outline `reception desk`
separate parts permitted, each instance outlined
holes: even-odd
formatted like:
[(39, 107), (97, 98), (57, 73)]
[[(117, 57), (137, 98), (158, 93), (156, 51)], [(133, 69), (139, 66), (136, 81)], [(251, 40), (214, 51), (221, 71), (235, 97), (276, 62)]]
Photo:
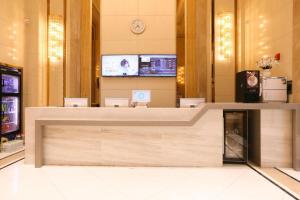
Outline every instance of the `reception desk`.
[(223, 110), (245, 110), (254, 111), (251, 122), (253, 138), (255, 139), (252, 155), (254, 161), (259, 165), (265, 167), (292, 167), (300, 171), (300, 104), (251, 104), (229, 103), (227, 104), (204, 104), (198, 108), (73, 108), (51, 107), (38, 107), (26, 108), (25, 115), (26, 152), (25, 160), (26, 164), (33, 164), (37, 167), (44, 165), (85, 165), (108, 166), (150, 166), (199, 167), (210, 166), (217, 167), (223, 165), (224, 134)]

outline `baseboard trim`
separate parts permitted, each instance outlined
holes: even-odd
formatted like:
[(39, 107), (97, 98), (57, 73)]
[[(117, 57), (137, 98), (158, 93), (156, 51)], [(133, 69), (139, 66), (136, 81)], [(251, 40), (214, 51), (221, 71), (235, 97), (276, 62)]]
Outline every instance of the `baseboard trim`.
[(4, 168), (21, 160), (24, 159), (25, 155), (25, 150), (23, 149), (21, 150), (16, 152), (12, 154), (0, 159), (0, 170)]

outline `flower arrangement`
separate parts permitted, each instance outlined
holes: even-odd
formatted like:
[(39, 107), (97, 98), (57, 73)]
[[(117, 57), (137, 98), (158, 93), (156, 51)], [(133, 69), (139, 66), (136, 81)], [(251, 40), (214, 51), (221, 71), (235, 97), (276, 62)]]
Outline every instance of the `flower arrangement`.
[(265, 57), (261, 58), (259, 61), (258, 60), (256, 64), (258, 65), (256, 66), (264, 70), (271, 70), (274, 63), (275, 63), (275, 59), (271, 57)]

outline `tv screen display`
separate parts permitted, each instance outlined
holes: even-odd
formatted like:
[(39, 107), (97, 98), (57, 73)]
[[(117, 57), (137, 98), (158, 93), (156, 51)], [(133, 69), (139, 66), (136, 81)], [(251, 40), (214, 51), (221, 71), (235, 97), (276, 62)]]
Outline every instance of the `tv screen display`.
[(138, 69), (139, 64), (138, 55), (103, 55), (102, 58), (102, 76), (138, 76), (139, 74), (139, 67)]
[(139, 60), (139, 74), (140, 76), (157, 77), (174, 77), (176, 76), (177, 68), (177, 59), (176, 55), (140, 55)]

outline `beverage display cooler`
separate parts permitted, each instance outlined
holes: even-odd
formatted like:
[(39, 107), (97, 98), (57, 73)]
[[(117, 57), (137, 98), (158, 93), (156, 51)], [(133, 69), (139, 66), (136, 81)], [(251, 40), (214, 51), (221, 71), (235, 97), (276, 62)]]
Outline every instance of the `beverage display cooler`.
[(12, 140), (16, 138), (16, 135), (20, 133), (21, 123), (21, 74), (20, 70), (13, 68), (9, 68), (4, 66), (0, 66), (0, 70), (1, 84), (0, 93), (1, 115), (1, 129), (0, 136), (9, 139), (7, 140)]
[(226, 163), (246, 163), (248, 159), (248, 112), (246, 111), (226, 110), (228, 111), (224, 111), (224, 148), (223, 161)]

